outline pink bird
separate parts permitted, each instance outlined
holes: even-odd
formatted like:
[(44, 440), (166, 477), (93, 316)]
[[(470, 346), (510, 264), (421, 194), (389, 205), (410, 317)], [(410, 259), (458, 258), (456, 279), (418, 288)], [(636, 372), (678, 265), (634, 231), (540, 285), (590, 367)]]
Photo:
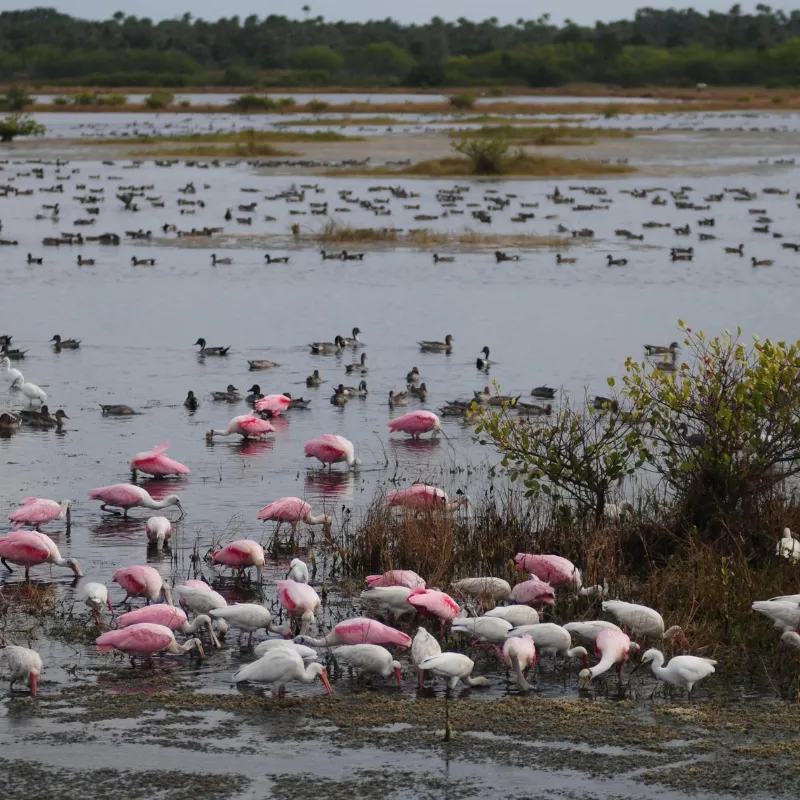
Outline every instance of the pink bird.
[(387, 506), (392, 507), (401, 507), (409, 509), (426, 510), (434, 510), (440, 508), (451, 512), (455, 511), (463, 505), (470, 505), (470, 499), (459, 491), (459, 495), (454, 501), (450, 501), (446, 493), (440, 488), (424, 484), (415, 484), (404, 489), (387, 492)]
[(27, 497), (22, 506), (10, 514), (8, 518), (14, 522), (14, 530), (26, 525), (35, 527), (38, 532), (41, 526), (57, 519), (65, 519), (68, 531), (71, 524), (71, 514), (72, 500), (65, 500), (60, 504), (54, 500), (31, 497)]
[(170, 445), (168, 441), (149, 451), (138, 453), (129, 464), (132, 475), (132, 480), (136, 481), (137, 471), (145, 473), (155, 477), (163, 477), (173, 475), (187, 475), (191, 472), (186, 466), (166, 456), (166, 452)]
[(195, 649), (199, 652), (200, 659), (204, 658), (204, 652), (201, 641), (196, 638), (189, 639), (184, 645), (178, 645), (171, 629), (163, 625), (150, 623), (138, 623), (125, 628), (109, 631), (103, 634), (95, 641), (99, 652), (104, 653), (117, 649), (129, 655), (133, 664), (136, 657), (147, 658), (149, 665), (153, 667), (153, 655), (163, 651), (170, 654), (183, 654)]
[(515, 603), (532, 606), (543, 605), (554, 605), (555, 601), (555, 593), (553, 587), (548, 583), (539, 579), (536, 575), (532, 575), (530, 579), (522, 582), (514, 586), (511, 593), (511, 598)]
[[(132, 508), (139, 507), (156, 510), (164, 509), (170, 506), (176, 506), (183, 516), (183, 508), (177, 495), (171, 494), (158, 501), (152, 498), (147, 491), (136, 485), (123, 483), (91, 490), (88, 494), (90, 498), (102, 501), (101, 510), (105, 511), (112, 510), (108, 507), (123, 508), (123, 517), (127, 517), (128, 511)], [(118, 516), (119, 512), (111, 511)]]
[(235, 416), (229, 423), (227, 428), (223, 430), (209, 430), (206, 435), (207, 441), (212, 441), (214, 436), (229, 436), (237, 434), (241, 435), (245, 439), (258, 439), (262, 438), (266, 435), (275, 431), (274, 426), (268, 421), (248, 413), (248, 415)]
[(426, 589), (414, 589), (407, 598), (407, 602), (416, 608), (419, 613), (437, 617), (440, 621), (440, 635), (444, 636), (444, 625), (459, 615), (461, 610), (457, 602), (447, 594), (438, 590)]
[(265, 562), (263, 549), (260, 544), (252, 540), (241, 539), (230, 543), (212, 554), (212, 565), (222, 565), (237, 570), (239, 577), (243, 576), (244, 570), (252, 566), (256, 567), (258, 582), (261, 583), (261, 577)]
[(174, 631), (179, 630), (185, 634), (191, 634), (202, 628), (208, 632), (212, 645), (218, 649), (221, 645), (213, 630), (211, 618), (206, 615), (198, 615), (193, 622), (189, 623), (186, 613), (180, 608), (168, 604), (160, 603), (127, 612), (117, 619), (118, 628), (123, 628), (142, 623), (148, 623), (162, 625)]
[(278, 523), (273, 534), (277, 537), (281, 525), (285, 522), (290, 524), (292, 537), (295, 537), (298, 524), (303, 521), (308, 525), (322, 525), (329, 528), (333, 519), (328, 515), (324, 514), (316, 516), (312, 514), (312, 506), (297, 497), (284, 497), (273, 502), (262, 508), (258, 514), (258, 519), (264, 521), (274, 521)]
[(343, 436), (325, 434), (320, 437), (306, 443), (304, 449), (306, 458), (316, 458), (321, 462), (328, 465), (329, 470), (334, 463), (346, 462), (350, 468), (361, 464), (361, 460), (356, 458), (353, 444)]
[(403, 586), (412, 589), (426, 589), (426, 582), (418, 574), (410, 570), (391, 570), (379, 575), (375, 575), (367, 576), (366, 580), (369, 588), (396, 586)]
[(412, 641), (410, 637), (399, 631), (370, 618), (359, 617), (346, 620), (340, 623), (325, 637), (321, 639), (316, 639), (306, 636), (300, 636), (295, 639), (296, 643), (319, 647), (330, 647), (338, 645), (372, 644), (381, 645), (395, 645), (399, 647), (410, 647)]
[(502, 658), (506, 666), (514, 670), (520, 688), (526, 691), (531, 687), (526, 678), (527, 673), (536, 661), (535, 646), (532, 639), (528, 634), (523, 636), (514, 636), (507, 638), (503, 645)]
[(549, 582), (552, 586), (569, 585), (576, 590), (580, 589), (582, 584), (580, 572), (571, 561), (560, 556), (518, 553), (514, 558), (517, 570), (527, 570), (542, 580)]
[(45, 534), (34, 531), (14, 531), (4, 538), (0, 538), (0, 561), (9, 572), (13, 572), (6, 561), (25, 567), (25, 578), (29, 581), (29, 571), (31, 567), (46, 563), (61, 567), (66, 567), (72, 570), (76, 577), (82, 577), (83, 573), (76, 559), (70, 558), (63, 558), (54, 542)]
[(281, 394), (274, 394), (264, 396), (255, 402), (254, 407), (257, 412), (268, 413), (272, 416), (278, 416), (289, 408), (291, 404), (291, 398)]
[(410, 412), (389, 422), (390, 431), (408, 433), (415, 439), (419, 439), (420, 435), (428, 432), (432, 432), (432, 438), (438, 435), (441, 431), (440, 421), (437, 415), (428, 411), (421, 410)]
[(314, 620), (314, 614), (321, 601), (316, 591), (310, 586), (290, 580), (277, 580), (277, 596), (283, 608), (287, 610), (292, 625), (295, 618), (300, 616), (301, 622), (300, 636), (306, 634)]
[(112, 580), (120, 585), (126, 591), (125, 604), (130, 598), (139, 597), (146, 597), (146, 604), (157, 601), (163, 594), (167, 603), (172, 606), (172, 599), (170, 586), (162, 577), (156, 569), (147, 565), (135, 565), (128, 567), (120, 568), (115, 571)]
[(617, 665), (618, 677), (621, 677), (623, 666), (629, 659), (632, 648), (635, 652), (639, 652), (639, 646), (631, 643), (630, 638), (619, 629), (607, 628), (600, 631), (595, 640), (595, 654), (601, 657), (599, 663), (590, 669), (583, 669), (579, 675), (579, 688), (586, 688), (593, 679), (609, 670), (612, 666)]
[(155, 544), (157, 548), (161, 548), (171, 537), (173, 533), (173, 529), (171, 521), (167, 518), (162, 516), (155, 516), (148, 519), (146, 526), (146, 534), (149, 543)]

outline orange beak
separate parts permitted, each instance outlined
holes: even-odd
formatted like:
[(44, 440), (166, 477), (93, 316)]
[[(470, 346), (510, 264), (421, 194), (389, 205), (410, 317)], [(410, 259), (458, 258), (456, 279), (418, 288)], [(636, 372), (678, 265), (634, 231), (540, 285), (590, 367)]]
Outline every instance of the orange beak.
[(31, 691), (32, 696), (35, 697), (37, 693), (38, 673), (31, 672), (29, 675), (29, 680)]
[(333, 690), (328, 677), (327, 670), (323, 670), (320, 674), (321, 681), (322, 681), (329, 695), (333, 693)]

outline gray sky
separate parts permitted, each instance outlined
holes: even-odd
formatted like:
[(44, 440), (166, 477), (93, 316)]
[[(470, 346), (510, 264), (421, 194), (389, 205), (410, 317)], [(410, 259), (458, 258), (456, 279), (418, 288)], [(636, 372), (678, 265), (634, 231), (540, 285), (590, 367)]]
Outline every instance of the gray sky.
[[(494, 0), (488, 4), (482, 0), (405, 0), (399, 3), (379, 3), (372, 0), (318, 0), (309, 3), (313, 16), (322, 15), (328, 20), (351, 20), (382, 19), (389, 16), (401, 22), (425, 22), (434, 14), (452, 21), (462, 16), (474, 21), (496, 15), (502, 22), (513, 22), (520, 18), (535, 18), (547, 10), (556, 23), (568, 17), (579, 23), (590, 24), (599, 18), (605, 20), (631, 17), (638, 7), (648, 6), (656, 8), (691, 7), (704, 12), (711, 9), (723, 11), (733, 6), (733, 0), (701, 0), (681, 2), (665, 2), (658, 0), (612, 0), (599, 4), (592, 0), (561, 0), (557, 3), (524, 3), (517, 0)], [(290, 3), (259, 0), (228, 0), (222, 4), (206, 0), (141, 0), (133, 3), (110, 0), (42, 0), (25, 5), (16, 0), (0, 0), (0, 10), (11, 10), (38, 5), (55, 7), (59, 10), (77, 16), (96, 19), (107, 19), (117, 8), (140, 17), (148, 16), (155, 20), (181, 15), (188, 9), (196, 16), (211, 20), (224, 16), (257, 14), (260, 18), (272, 13), (301, 18), (303, 2)], [(771, 2), (765, 0), (765, 4), (788, 12), (797, 2)], [(740, 4), (745, 11), (752, 11), (758, 3), (746, 0)]]

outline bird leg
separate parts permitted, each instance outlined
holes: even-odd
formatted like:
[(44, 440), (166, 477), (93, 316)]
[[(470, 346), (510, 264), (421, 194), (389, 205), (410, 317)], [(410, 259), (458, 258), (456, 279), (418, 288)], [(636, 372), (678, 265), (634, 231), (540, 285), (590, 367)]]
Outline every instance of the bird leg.
[(25, 570), (25, 580), (26, 582), (30, 582), (30, 577), (29, 573), (30, 571), (30, 567), (26, 565)]
[(4, 567), (8, 570), (9, 573), (13, 573), (13, 569), (8, 565), (4, 558), (0, 558), (0, 561)]
[[(115, 516), (121, 516), (120, 512), (109, 507), (107, 504), (101, 504), (101, 511), (105, 511)], [(127, 510), (126, 513), (127, 516)]]
[(248, 643), (248, 648), (252, 647), (253, 634), (252, 630), (249, 634)]
[(424, 672), (423, 670), (419, 670), (418, 679), (419, 685), (419, 689), (422, 690), (424, 686)]

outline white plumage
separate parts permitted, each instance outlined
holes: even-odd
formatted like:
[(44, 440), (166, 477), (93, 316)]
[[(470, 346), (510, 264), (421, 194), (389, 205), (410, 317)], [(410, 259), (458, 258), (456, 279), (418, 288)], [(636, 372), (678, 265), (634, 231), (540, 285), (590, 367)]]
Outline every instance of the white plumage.
[(472, 678), (472, 673), (475, 663), (465, 655), (458, 653), (447, 652), (427, 658), (419, 664), (419, 669), (425, 672), (430, 672), (435, 676), (447, 679), (449, 689), (454, 689), (460, 680), (469, 687), (484, 686), (490, 686), (490, 681), (485, 677)]
[(588, 652), (583, 646), (572, 648), (571, 635), (564, 627), (551, 623), (540, 623), (535, 625), (527, 625), (516, 627), (509, 632), (508, 636), (530, 636), (535, 645), (538, 655), (553, 655), (554, 666), (559, 655), (568, 658), (580, 658), (588, 665)]
[(407, 599), (412, 590), (404, 586), (372, 587), (361, 592), (361, 599), (368, 603), (373, 604), (388, 613), (395, 619), (399, 619), (406, 615), (415, 614), (416, 608), (408, 603)]
[(289, 626), (277, 626), (273, 624), (271, 612), (263, 606), (246, 603), (212, 609), (207, 613), (214, 620), (224, 619), (230, 626), (240, 630), (239, 639), (244, 632), (249, 634), (248, 645), (252, 644), (252, 636), (255, 631), (263, 628), (270, 632), (285, 635), (289, 633)]
[(800, 603), (796, 603), (792, 601), (780, 600), (771, 600), (767, 601), (755, 601), (752, 605), (753, 610), (766, 616), (773, 621), (776, 627), (784, 631), (793, 631), (800, 627)]
[(287, 578), (298, 583), (308, 584), (309, 580), (309, 573), (308, 568), (305, 562), (298, 558), (294, 558), (290, 563), (290, 569), (287, 574)]
[(483, 615), (486, 617), (495, 617), (504, 619), (515, 627), (526, 625), (536, 625), (539, 621), (539, 615), (535, 608), (525, 605), (511, 605), (507, 606), (500, 606), (490, 610)]
[(390, 677), (394, 673), (398, 686), (402, 688), (401, 664), (393, 659), (392, 655), (386, 648), (379, 645), (369, 644), (359, 644), (357, 645), (346, 645), (335, 648), (332, 652), (335, 659), (346, 664), (358, 672), (377, 675), (386, 678)]
[(24, 377), (20, 372), (17, 382), (20, 386), (20, 390), (25, 397), (29, 399), (29, 404), (33, 404), (33, 400), (37, 400), (42, 404), (47, 398), (47, 394), (38, 386), (30, 382), (25, 381)]
[(32, 696), (36, 696), (38, 680), (43, 667), (41, 658), (36, 651), (20, 646), (10, 645), (0, 650), (0, 660), (4, 660), (8, 669), (10, 684), (9, 690), (12, 691), (14, 683), (22, 682), (30, 688)]
[(462, 579), (452, 583), (453, 588), (465, 595), (479, 599), (490, 598), (497, 602), (508, 599), (511, 595), (511, 587), (509, 583), (503, 579), (491, 577), (474, 577)]
[(459, 633), (472, 636), (476, 639), (494, 644), (502, 644), (505, 640), (508, 633), (512, 628), (512, 624), (506, 620), (498, 617), (484, 617), (473, 618), (456, 618), (452, 620), (451, 629), (454, 633)]
[(176, 587), (174, 591), (180, 599), (181, 604), (193, 612), (199, 614), (208, 614), (211, 610), (220, 608), (226, 606), (227, 602), (223, 596), (209, 588), (201, 588), (182, 584)]
[(318, 663), (311, 663), (306, 667), (300, 654), (295, 649), (283, 647), (270, 651), (256, 661), (246, 665), (234, 674), (233, 679), (236, 682), (248, 681), (264, 683), (272, 685), (272, 694), (273, 698), (280, 696), (284, 693), (286, 684), (293, 681), (298, 681), (304, 683), (310, 683), (319, 676), (329, 694), (332, 690), (324, 666)]
[(793, 537), (791, 531), (788, 527), (783, 529), (783, 535), (776, 547), (776, 555), (780, 556), (792, 563), (796, 563), (800, 562), (800, 542)]
[(290, 649), (298, 653), (305, 663), (316, 661), (318, 657), (318, 653), (315, 649), (299, 644), (297, 644), (290, 640), (277, 639), (268, 639), (258, 644), (254, 649), (254, 654), (260, 658), (278, 649), (285, 648)]
[(616, 624), (603, 620), (592, 620), (588, 621), (577, 621), (568, 623), (562, 627), (570, 634), (590, 647), (594, 647), (598, 634), (605, 629), (621, 630)]
[(717, 662), (710, 659), (688, 655), (674, 656), (666, 666), (664, 664), (665, 658), (662, 652), (656, 649), (649, 649), (643, 654), (641, 664), (650, 664), (652, 672), (657, 679), (675, 686), (684, 687), (691, 696), (693, 686), (715, 672), (715, 666)]
[(676, 637), (683, 637), (683, 630), (678, 626), (673, 626), (665, 631), (665, 627), (663, 619), (659, 613), (653, 609), (646, 606), (617, 600), (607, 600), (602, 603), (602, 610), (611, 614), (623, 625), (628, 628), (632, 637), (654, 638), (661, 640), (670, 640)]
[(441, 654), (441, 648), (439, 643), (425, 628), (419, 627), (412, 640), (411, 651), (411, 658), (413, 665), (417, 667), (419, 671), (419, 687), (422, 688), (424, 683), (424, 670), (420, 669), (420, 664), (428, 658)]

